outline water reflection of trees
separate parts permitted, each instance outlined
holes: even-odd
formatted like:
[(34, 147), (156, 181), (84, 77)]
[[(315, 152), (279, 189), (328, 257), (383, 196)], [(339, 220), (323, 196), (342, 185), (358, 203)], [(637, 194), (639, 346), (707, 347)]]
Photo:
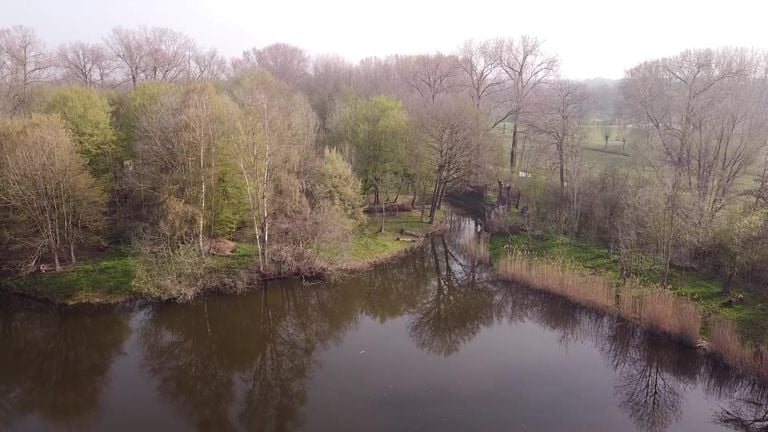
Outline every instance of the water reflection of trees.
[(195, 421), (198, 430), (245, 430), (286, 431), (295, 429), (303, 423), (298, 410), (304, 403), (307, 383), (313, 366), (313, 352), (336, 338), (355, 322), (358, 306), (344, 308), (345, 304), (355, 304), (354, 290), (329, 290), (291, 286), (284, 282), (247, 297), (235, 299), (215, 299), (196, 303), (184, 308), (157, 308), (141, 331), (140, 339), (145, 352), (144, 369), (157, 381), (159, 393), (176, 404)]
[[(759, 431), (768, 428), (768, 386), (701, 357), (612, 316), (585, 309), (548, 294), (496, 283), (487, 268), (462, 254), (450, 236), (433, 238), (419, 251), (385, 266), (328, 285), (300, 286), (293, 282), (272, 283), (269, 288), (244, 297), (214, 298), (187, 305), (158, 306), (145, 310), (145, 318), (138, 330), (138, 340), (143, 350), (143, 371), (153, 380), (161, 397), (172, 402), (198, 430), (243, 430), (288, 431), (302, 428), (302, 410), (319, 351), (341, 340), (365, 316), (381, 322), (407, 316), (409, 336), (420, 349), (442, 356), (453, 355), (485, 328), (502, 320), (514, 323), (532, 321), (557, 334), (561, 345), (589, 342), (597, 347), (607, 365), (615, 371), (615, 392), (619, 408), (643, 431), (661, 431), (670, 428), (680, 416), (685, 393), (696, 384), (702, 385), (706, 394), (721, 401), (712, 421), (740, 431)], [(25, 415), (35, 413), (60, 425), (79, 425), (96, 415), (109, 367), (118, 354), (130, 330), (126, 316), (109, 312), (75, 314), (0, 307), (0, 429)]]
[(430, 262), (426, 253), (419, 251), (403, 257), (389, 264), (377, 267), (356, 278), (344, 282), (357, 285), (357, 289), (361, 290), (366, 294), (362, 306), (366, 315), (380, 322), (401, 317), (410, 313), (417, 308), (427, 295), (428, 287), (432, 279)]
[(92, 311), (80, 311), (62, 310), (25, 304), (19, 306), (15, 300), (0, 306), (0, 391), (0, 429), (27, 415), (35, 414), (57, 425), (75, 428), (96, 419), (100, 409), (100, 402), (110, 366), (118, 355), (130, 331), (127, 316), (110, 310)]
[(701, 375), (705, 391), (710, 396), (720, 400), (719, 407), (714, 418), (716, 423), (734, 430), (748, 432), (757, 432), (768, 431), (768, 383), (751, 376), (735, 372), (730, 368), (719, 362), (709, 360), (701, 370)]
[(647, 431), (664, 431), (680, 418), (684, 393), (695, 384), (698, 370), (697, 355), (695, 351), (678, 347), (659, 337), (643, 331), (636, 331), (629, 349), (622, 347), (616, 352), (611, 345), (607, 346), (608, 354), (618, 374), (616, 389), (620, 408), (627, 413), (639, 429)]
[(542, 326), (558, 333), (561, 344), (590, 341), (597, 347), (606, 363), (616, 372), (615, 390), (620, 409), (625, 412), (639, 430), (650, 431), (668, 430), (680, 418), (685, 394), (696, 385), (702, 385), (705, 394), (720, 401), (720, 407), (712, 419), (714, 423), (739, 431), (768, 431), (768, 383), (740, 373), (721, 363), (698, 355), (695, 349), (685, 348), (617, 318), (574, 305), (557, 297), (544, 293), (509, 287), (496, 292), (497, 304), (504, 304), (506, 319), (516, 322), (531, 320)]
[(699, 367), (695, 350), (686, 351), (664, 339), (650, 334), (615, 317), (574, 305), (567, 301), (549, 294), (510, 288), (510, 292), (505, 294), (509, 319), (516, 321), (528, 319), (557, 333), (561, 344), (590, 341), (597, 346), (607, 364), (616, 371), (615, 389), (620, 409), (626, 413), (638, 429), (648, 431), (662, 431), (671, 426), (680, 416), (685, 390), (695, 383)]
[(483, 327), (490, 325), (494, 319), (494, 293), (479, 282), (485, 273), (478, 263), (460, 256), (452, 252), (444, 237), (430, 239), (429, 246), (423, 253), (430, 255), (431, 269), (434, 275), (427, 294), (415, 309), (408, 327), (411, 336), (419, 347), (435, 354), (447, 356), (456, 352), (459, 348), (477, 335)]

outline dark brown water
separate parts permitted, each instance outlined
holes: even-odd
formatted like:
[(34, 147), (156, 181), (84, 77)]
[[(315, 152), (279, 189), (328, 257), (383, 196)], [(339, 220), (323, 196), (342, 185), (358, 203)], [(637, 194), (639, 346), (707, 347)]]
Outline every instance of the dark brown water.
[[(305, 285), (295, 281), (274, 283), (247, 296), (212, 298), (190, 304), (93, 310), (44, 308), (3, 297), (0, 309), (0, 431), (187, 431), (512, 431), (614, 431), (633, 430), (656, 431), (764, 430), (768, 423), (768, 388), (687, 350), (616, 319), (575, 306), (557, 298), (493, 281), (487, 269), (464, 257), (452, 241), (456, 233), (432, 241), (413, 254), (397, 262), (336, 283)], [(467, 221), (458, 220), (453, 229), (468, 228)]]

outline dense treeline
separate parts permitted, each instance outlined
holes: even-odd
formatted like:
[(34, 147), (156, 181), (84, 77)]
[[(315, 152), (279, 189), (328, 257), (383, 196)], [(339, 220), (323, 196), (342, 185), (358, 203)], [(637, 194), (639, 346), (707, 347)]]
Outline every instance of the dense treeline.
[[(768, 131), (768, 58), (764, 53), (737, 49), (687, 51), (677, 56), (643, 63), (628, 71), (619, 88), (560, 79), (557, 59), (532, 37), (467, 42), (453, 53), (367, 58), (354, 65), (336, 56), (309, 57), (302, 49), (282, 43), (250, 50), (229, 61), (213, 50), (203, 50), (185, 35), (163, 28), (115, 29), (99, 43), (69, 43), (48, 51), (29, 27), (0, 28), (0, 263), (5, 271), (21, 273), (75, 263), (79, 254), (114, 245), (130, 246), (142, 259), (137, 279), (166, 291), (175, 286), (194, 286), (203, 263), (222, 238), (252, 242), (258, 251), (255, 266), (266, 273), (311, 272), (341, 255), (363, 218), (363, 207), (384, 214), (391, 203), (403, 202), (421, 210), (423, 220), (433, 222), (448, 191), (476, 185), (498, 204), (486, 225), (502, 231), (521, 223), (531, 235), (559, 234), (589, 238), (610, 246), (620, 257), (621, 271), (630, 276), (647, 256), (658, 260), (666, 284), (671, 265), (690, 266), (722, 275), (727, 291), (733, 282), (765, 281), (768, 244), (768, 165), (765, 154)], [(604, 154), (617, 154), (622, 163), (596, 161), (589, 137), (596, 133), (605, 138)], [(609, 137), (621, 143), (621, 150), (609, 150)]]

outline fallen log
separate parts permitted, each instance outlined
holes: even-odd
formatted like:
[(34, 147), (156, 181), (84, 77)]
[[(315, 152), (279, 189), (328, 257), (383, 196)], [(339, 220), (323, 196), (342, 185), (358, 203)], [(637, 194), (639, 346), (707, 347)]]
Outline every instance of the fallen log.
[(423, 236), (419, 233), (403, 229), (400, 229), (400, 234), (413, 237), (421, 237)]

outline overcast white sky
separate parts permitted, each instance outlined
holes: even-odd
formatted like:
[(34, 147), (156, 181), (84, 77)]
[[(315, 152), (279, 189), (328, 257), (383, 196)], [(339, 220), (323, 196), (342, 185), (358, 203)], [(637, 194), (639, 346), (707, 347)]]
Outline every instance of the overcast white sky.
[(620, 78), (626, 69), (642, 60), (673, 54), (687, 48), (730, 46), (768, 48), (768, 1), (751, 0), (640, 0), (631, 2), (619, 0), (484, 0), (381, 0), (374, 2), (359, 0), (272, 0), (0, 0), (0, 27), (21, 24), (33, 27), (49, 47), (71, 40), (98, 41), (114, 26), (132, 27), (140, 25), (169, 27), (188, 34), (204, 47), (215, 47), (226, 56), (237, 56), (246, 48), (280, 42), (295, 44), (313, 54), (338, 53), (353, 61), (372, 55), (442, 51), (451, 51), (465, 39), (529, 34), (545, 40), (547, 49), (560, 55), (563, 75), (577, 79), (597, 77)]

